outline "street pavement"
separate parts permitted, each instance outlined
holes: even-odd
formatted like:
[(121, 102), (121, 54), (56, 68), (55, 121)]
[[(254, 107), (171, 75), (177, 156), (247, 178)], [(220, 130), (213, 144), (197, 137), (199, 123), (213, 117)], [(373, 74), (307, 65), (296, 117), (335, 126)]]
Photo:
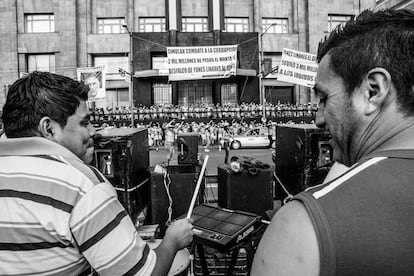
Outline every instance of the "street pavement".
[[(224, 163), (225, 151), (223, 150), (220, 151), (218, 146), (214, 145), (209, 147), (209, 152), (205, 152), (203, 146), (199, 146), (198, 151), (202, 160), (207, 155), (209, 155), (209, 159), (206, 168), (206, 175), (217, 175), (217, 166)], [(273, 164), (271, 150), (270, 148), (260, 148), (256, 149), (248, 149), (230, 150), (229, 159), (233, 156), (245, 156), (254, 157), (261, 161), (270, 165)], [(158, 151), (154, 149), (150, 149), (150, 154), (149, 154), (151, 167), (157, 164), (165, 163), (167, 160), (167, 155), (168, 151), (164, 147), (160, 147)], [(177, 164), (177, 147), (172, 161), (171, 160), (170, 164)]]

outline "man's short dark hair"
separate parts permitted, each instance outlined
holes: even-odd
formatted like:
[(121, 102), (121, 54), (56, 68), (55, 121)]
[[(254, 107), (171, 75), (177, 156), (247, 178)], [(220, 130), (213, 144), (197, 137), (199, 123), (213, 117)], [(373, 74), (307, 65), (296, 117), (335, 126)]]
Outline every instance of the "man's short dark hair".
[(414, 75), (413, 71), (414, 65), (414, 12), (407, 10), (390, 10), (388, 9), (375, 12), (368, 10), (363, 11), (360, 15), (349, 21), (343, 26), (339, 26), (326, 38), (319, 45), (317, 58), (318, 62), (327, 54), (331, 56), (330, 66), (337, 75), (343, 79), (348, 93), (350, 93), (361, 84), (364, 76), (371, 69), (377, 67), (381, 67), (385, 69), (390, 73), (392, 80), (397, 92), (397, 101), (402, 111), (406, 114), (414, 114)]
[(63, 127), (66, 125), (68, 117), (72, 116), (80, 105), (80, 101), (86, 101), (88, 97), (88, 92), (89, 88), (85, 85), (68, 77), (46, 72), (39, 72), (35, 71), (16, 81), (10, 86), (5, 104), (3, 108), (2, 120), (7, 137), (11, 138), (37, 136), (38, 124), (42, 117), (47, 116), (59, 123)]

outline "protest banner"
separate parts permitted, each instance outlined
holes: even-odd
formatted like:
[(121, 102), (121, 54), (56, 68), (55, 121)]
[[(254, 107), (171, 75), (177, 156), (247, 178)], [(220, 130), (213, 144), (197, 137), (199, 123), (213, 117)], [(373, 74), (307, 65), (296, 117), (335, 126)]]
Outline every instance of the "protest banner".
[(227, 78), (236, 74), (237, 56), (237, 45), (223, 45), (219, 46), (210, 46), (188, 47), (167, 47), (168, 71), (170, 81), (200, 79), (223, 78)]
[(106, 77), (105, 79), (106, 73), (105, 66), (100, 66), (96, 67), (77, 68), (77, 77), (78, 81), (82, 82), (88, 85), (90, 89), (88, 95), (88, 101), (92, 101), (105, 100), (106, 94), (105, 89)]
[(278, 75), (277, 80), (295, 84), (309, 87), (313, 87), (315, 83), (315, 80), (318, 66), (316, 62), (316, 55), (284, 48), (283, 50), (280, 65), (279, 63)]

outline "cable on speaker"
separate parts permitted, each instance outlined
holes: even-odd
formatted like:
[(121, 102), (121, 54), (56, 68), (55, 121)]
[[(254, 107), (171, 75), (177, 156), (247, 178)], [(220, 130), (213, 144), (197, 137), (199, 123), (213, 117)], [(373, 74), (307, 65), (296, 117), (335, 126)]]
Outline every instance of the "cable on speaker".
[(170, 188), (171, 180), (168, 172), (166, 171), (164, 174), (164, 185), (168, 199), (169, 203), (168, 212), (168, 218), (165, 224), (166, 226), (170, 226), (172, 221), (172, 208), (173, 200), (170, 193)]

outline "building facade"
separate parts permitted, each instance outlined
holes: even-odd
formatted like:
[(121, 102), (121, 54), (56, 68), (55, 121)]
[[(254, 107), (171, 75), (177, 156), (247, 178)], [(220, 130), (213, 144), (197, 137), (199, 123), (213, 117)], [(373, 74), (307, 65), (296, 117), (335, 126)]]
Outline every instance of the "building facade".
[[(119, 71), (133, 71), (133, 105), (172, 104), (176, 105), (206, 103), (218, 104), (250, 102), (258, 103), (263, 102), (263, 93), (266, 102), (306, 103), (313, 100), (309, 89), (277, 81), (277, 68), (283, 47), (315, 54), (320, 39), (336, 26), (363, 10), (394, 1), (356, 0), (157, 0), (4, 0), (0, 2), (0, 105), (3, 106), (8, 86), (25, 73), (37, 70), (49, 71), (76, 78), (78, 68), (106, 65), (106, 99), (95, 103), (99, 107), (130, 106), (129, 84)], [(215, 45), (238, 45), (237, 74), (225, 79), (169, 82), (166, 64), (166, 46), (211, 46)]]
[(381, 9), (405, 9), (414, 10), (414, 0), (376, 0), (376, 6), (375, 8), (376, 10)]

